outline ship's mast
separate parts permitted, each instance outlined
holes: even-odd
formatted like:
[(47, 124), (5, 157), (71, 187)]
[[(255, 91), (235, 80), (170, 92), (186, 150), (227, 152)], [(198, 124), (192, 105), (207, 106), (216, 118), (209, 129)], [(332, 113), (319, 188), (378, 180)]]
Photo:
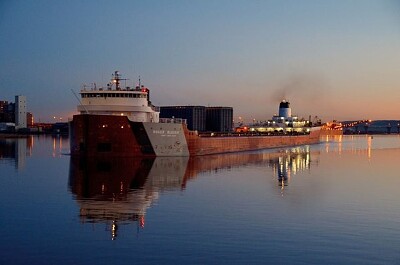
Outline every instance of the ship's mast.
[(120, 81), (123, 80), (129, 80), (127, 79), (122, 79), (120, 73), (119, 75), (119, 71), (115, 71), (113, 75), (112, 74), (113, 79), (112, 77), (112, 82), (115, 83), (116, 89), (117, 90), (121, 90), (120, 85)]

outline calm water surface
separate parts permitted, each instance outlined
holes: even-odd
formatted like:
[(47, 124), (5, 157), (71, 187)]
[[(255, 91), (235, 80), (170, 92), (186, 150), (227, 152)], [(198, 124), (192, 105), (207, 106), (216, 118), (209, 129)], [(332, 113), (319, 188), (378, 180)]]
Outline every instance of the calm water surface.
[(68, 138), (30, 137), (26, 139), (0, 139), (0, 176), (1, 226), (0, 264), (400, 264), (400, 136), (347, 136), (323, 139), (321, 144), (301, 147), (195, 158), (120, 159), (84, 160), (69, 157)]

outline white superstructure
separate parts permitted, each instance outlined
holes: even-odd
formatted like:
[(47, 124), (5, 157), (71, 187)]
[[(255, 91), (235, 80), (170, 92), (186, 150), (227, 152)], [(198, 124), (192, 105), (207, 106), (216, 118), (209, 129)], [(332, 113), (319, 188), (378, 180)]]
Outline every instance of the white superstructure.
[(129, 120), (137, 122), (159, 122), (159, 108), (152, 105), (149, 98), (149, 89), (140, 84), (134, 88), (127, 87), (123, 88), (120, 85), (120, 81), (125, 79), (121, 79), (118, 71), (115, 71), (110, 82), (106, 88), (97, 88), (95, 84), (89, 88), (85, 86), (81, 91), (81, 103), (78, 107), (78, 111), (82, 114), (91, 114), (110, 115), (127, 116)]
[(306, 123), (307, 122), (303, 120), (299, 120), (298, 116), (292, 114), (290, 106), (290, 102), (287, 101), (283, 99), (279, 106), (279, 115), (275, 115), (272, 117), (272, 121), (284, 127), (304, 127)]
[(266, 121), (262, 123), (254, 124), (247, 129), (251, 132), (270, 133), (276, 132), (293, 133), (310, 133), (311, 122), (303, 119), (299, 119), (298, 116), (292, 114), (289, 101), (283, 100), (279, 106), (279, 115), (274, 115), (271, 120)]

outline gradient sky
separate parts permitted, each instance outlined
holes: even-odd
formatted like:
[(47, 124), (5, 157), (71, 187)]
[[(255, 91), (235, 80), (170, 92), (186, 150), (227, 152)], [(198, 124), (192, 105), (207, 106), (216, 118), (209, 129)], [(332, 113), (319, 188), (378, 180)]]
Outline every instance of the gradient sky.
[(302, 117), (317, 115), (324, 120), (373, 119), (400, 119), (400, 1), (358, 1), (236, 1), (232, 0), (110, 1), (45, 1), (39, 0), (13, 1), (2, 0), (0, 6), (0, 100), (14, 101), (14, 95), (27, 95), (28, 111), (33, 112), (36, 121), (51, 121), (53, 116), (66, 119), (76, 112), (77, 101), (71, 90), (79, 91), (82, 84), (96, 82), (98, 86), (107, 84), (113, 70), (119, 70), (131, 86), (141, 76), (142, 82), (151, 89), (152, 103), (160, 106), (179, 105), (233, 106), (235, 118), (266, 120), (276, 113), (279, 102), (284, 98), (291, 102), (292, 112)]

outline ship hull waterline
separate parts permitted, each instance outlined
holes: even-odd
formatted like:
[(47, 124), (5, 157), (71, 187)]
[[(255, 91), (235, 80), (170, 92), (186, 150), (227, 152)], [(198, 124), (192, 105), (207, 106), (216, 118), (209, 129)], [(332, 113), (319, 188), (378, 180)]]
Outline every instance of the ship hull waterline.
[(186, 125), (178, 123), (162, 123), (140, 122), (131, 122), (126, 116), (83, 114), (74, 115), (73, 119), (70, 123), (70, 143), (71, 155), (98, 156), (106, 156), (111, 154), (114, 156), (129, 156), (146, 157), (169, 156), (196, 156), (225, 153), (259, 150), (263, 149), (285, 147), (319, 143), (320, 139), (320, 128), (311, 128), (310, 134), (298, 135), (268, 135), (250, 136), (246, 135), (222, 136), (212, 136), (208, 137), (200, 136), (195, 131), (191, 131), (187, 129)]

